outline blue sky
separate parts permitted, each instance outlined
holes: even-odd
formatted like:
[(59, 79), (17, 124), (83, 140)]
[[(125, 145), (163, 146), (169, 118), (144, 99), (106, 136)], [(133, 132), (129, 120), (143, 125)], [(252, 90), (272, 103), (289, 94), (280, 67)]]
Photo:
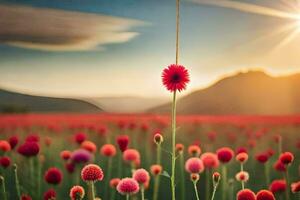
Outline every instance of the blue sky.
[[(5, 1), (1, 0), (0, 9), (15, 9), (17, 14), (8, 14), (0, 19), (0, 25), (12, 23), (7, 28), (7, 32), (0, 32), (0, 87), (16, 90), (28, 93), (56, 96), (63, 96), (90, 97), (135, 95), (148, 97), (169, 95), (162, 86), (160, 78), (162, 69), (175, 61), (175, 1), (171, 0), (74, 0)], [(275, 74), (295, 72), (300, 70), (300, 61), (298, 57), (300, 37), (295, 33), (292, 39), (279, 46), (292, 32), (300, 27), (294, 26), (290, 29), (281, 31), (281, 27), (291, 24), (299, 24), (298, 20), (248, 12), (203, 3), (199, 0), (183, 0), (181, 10), (180, 59), (180, 63), (184, 65), (191, 71), (191, 82), (187, 92), (209, 85), (224, 75), (240, 70), (256, 68), (263, 69)], [(240, 2), (278, 10), (288, 13), (298, 13), (296, 1), (250, 0)], [(61, 19), (66, 25), (64, 31), (57, 33), (54, 28), (48, 27), (57, 24), (56, 19)], [(24, 14), (24, 10), (35, 13), (17, 20), (21, 25), (21, 29), (14, 32), (18, 26), (14, 24), (16, 16)], [(108, 20), (107, 24), (102, 20)]]

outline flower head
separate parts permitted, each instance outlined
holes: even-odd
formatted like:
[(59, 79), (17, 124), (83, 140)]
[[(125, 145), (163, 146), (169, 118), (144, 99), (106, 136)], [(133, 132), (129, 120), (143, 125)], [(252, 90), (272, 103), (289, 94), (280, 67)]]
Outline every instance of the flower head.
[(95, 153), (97, 151), (97, 147), (94, 142), (89, 141), (85, 140), (87, 141), (83, 141), (81, 144), (81, 148), (86, 150), (92, 153)]
[(6, 168), (10, 166), (11, 161), (9, 157), (8, 156), (4, 156), (0, 158), (0, 166), (3, 166), (1, 167)]
[(137, 169), (133, 174), (133, 178), (140, 184), (144, 184), (148, 182), (149, 182), (150, 178), (149, 173), (144, 169)]
[(249, 179), (249, 173), (244, 171), (241, 171), (237, 173), (236, 176), (236, 180), (242, 182), (247, 182)]
[(220, 173), (216, 172), (214, 172), (212, 176), (213, 181), (214, 185), (218, 184), (221, 178), (221, 177)]
[(8, 140), (9, 143), (12, 149), (14, 149), (18, 143), (19, 141), (19, 140), (18, 136), (11, 136)]
[(86, 181), (87, 182), (93, 182), (100, 181), (104, 178), (104, 174), (102, 170), (98, 165), (92, 164), (88, 164), (83, 168), (81, 172), (81, 176), (82, 180)]
[(273, 166), (275, 170), (279, 171), (280, 172), (285, 172), (286, 170), (286, 165), (285, 165), (279, 160), (277, 160)]
[(63, 175), (61, 171), (57, 168), (53, 167), (54, 168), (49, 168), (45, 173), (44, 178), (47, 183), (55, 185), (60, 183), (62, 181)]
[(203, 163), (205, 167), (205, 168), (209, 169), (216, 168), (219, 166), (219, 161), (216, 154), (209, 152), (207, 152), (203, 154), (202, 153), (201, 157), (200, 157), (203, 162)]
[(274, 193), (278, 193), (283, 192), (287, 189), (287, 185), (285, 180), (274, 180), (271, 184), (269, 188), (270, 191)]
[(230, 162), (234, 155), (234, 154), (233, 150), (227, 147), (222, 147), (224, 148), (221, 148), (217, 150), (217, 154), (219, 161), (223, 163), (227, 163)]
[(85, 163), (89, 162), (92, 158), (92, 154), (88, 151), (84, 149), (80, 149), (76, 150), (72, 153), (71, 158), (70, 158), (73, 163)]
[(163, 137), (160, 133), (156, 133), (153, 138), (155, 144), (160, 145), (163, 141)]
[(287, 165), (292, 163), (294, 159), (294, 155), (290, 152), (285, 152), (281, 154), (279, 158), (279, 159), (281, 162), (282, 163), (286, 165)]
[(110, 184), (109, 182), (111, 188), (116, 188), (119, 183), (121, 179), (119, 178), (114, 178), (110, 180)]
[(52, 200), (56, 198), (56, 194), (57, 195), (55, 190), (54, 189), (50, 189), (45, 192), (43, 198), (44, 196), (44, 200)]
[(137, 181), (135, 179), (131, 178), (124, 178), (121, 180), (120, 181), (117, 186), (117, 190), (120, 194), (125, 195), (129, 195), (136, 194), (139, 190), (139, 185)]
[(291, 184), (291, 190), (293, 193), (297, 193), (300, 192), (300, 181), (296, 182), (295, 182)]
[(256, 198), (256, 200), (275, 200), (275, 198), (273, 194), (273, 193), (268, 190), (261, 190), (257, 193)]
[(112, 157), (116, 155), (116, 149), (114, 145), (110, 144), (106, 144), (102, 146), (100, 150), (101, 154), (104, 156), (108, 157)]
[(260, 153), (255, 156), (256, 160), (261, 163), (263, 164), (267, 162), (269, 159), (269, 154), (266, 152), (267, 153), (263, 152), (265, 153)]
[(76, 143), (80, 144), (85, 141), (87, 137), (85, 133), (81, 132), (78, 133), (77, 132), (74, 136), (74, 139)]
[(241, 163), (243, 163), (247, 162), (248, 158), (248, 154), (244, 152), (240, 152), (242, 153), (238, 153), (236, 156), (236, 160)]
[(204, 168), (204, 165), (201, 159), (199, 158), (194, 157), (189, 159), (188, 159), (185, 164), (185, 168), (187, 172), (192, 173), (199, 173), (203, 172)]
[(31, 196), (30, 196), (26, 194), (22, 194), (21, 196), (21, 200), (32, 200)]
[(119, 135), (116, 139), (117, 145), (118, 143), (119, 149), (122, 151), (120, 152), (124, 152), (128, 147), (129, 141), (129, 137), (126, 135)]
[(188, 148), (188, 152), (190, 156), (198, 157), (201, 153), (201, 148), (197, 145), (190, 145)]
[(72, 154), (72, 152), (67, 150), (63, 150), (65, 151), (61, 151), (60, 156), (63, 160), (69, 160)]
[(36, 142), (25, 142), (25, 143), (18, 147), (17, 152), (26, 157), (30, 157), (35, 156), (39, 153), (40, 149), (40, 147), (38, 143)]
[(175, 148), (177, 153), (181, 154), (182, 152), (183, 154), (184, 149), (184, 145), (180, 143), (177, 143)]
[(193, 173), (191, 174), (190, 175), (190, 180), (193, 182), (198, 182), (199, 178), (200, 180), (200, 175), (197, 173)]
[(256, 196), (254, 192), (248, 189), (243, 189), (245, 190), (240, 190), (237, 194), (237, 198), (235, 199), (240, 200), (256, 200)]
[(152, 175), (156, 176), (161, 174), (162, 172), (162, 166), (160, 165), (155, 164), (157, 165), (153, 165), (150, 167), (150, 171)]
[(180, 91), (185, 90), (187, 83), (189, 83), (190, 79), (189, 80), (189, 75), (188, 71), (185, 67), (181, 65), (172, 64), (163, 70), (162, 77), (163, 84), (169, 91), (173, 92), (177, 90), (180, 92)]
[(74, 200), (83, 199), (85, 195), (85, 192), (83, 187), (76, 185), (78, 186), (73, 186), (70, 190), (70, 194), (71, 200)]
[(140, 160), (140, 155), (138, 151), (134, 149), (128, 149), (124, 151), (123, 154), (123, 160), (127, 162), (135, 162)]
[(6, 152), (11, 150), (11, 148), (10, 143), (5, 140), (0, 140), (0, 149), (2, 152)]

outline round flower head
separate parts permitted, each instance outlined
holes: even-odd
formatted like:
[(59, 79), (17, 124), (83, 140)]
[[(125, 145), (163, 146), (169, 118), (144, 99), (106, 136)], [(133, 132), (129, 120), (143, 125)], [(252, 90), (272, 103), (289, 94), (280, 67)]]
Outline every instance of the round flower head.
[(104, 156), (108, 157), (112, 157), (116, 155), (116, 149), (114, 145), (110, 144), (106, 144), (102, 146), (100, 150), (101, 154)]
[(201, 159), (199, 158), (194, 157), (189, 159), (188, 159), (185, 164), (185, 168), (187, 172), (192, 173), (199, 173), (203, 172), (204, 168), (204, 165)]
[(177, 143), (175, 149), (176, 147), (176, 152), (180, 154), (183, 153), (184, 149), (184, 145), (180, 143)]
[(292, 163), (294, 159), (294, 155), (290, 152), (285, 152), (281, 154), (279, 158), (279, 159), (283, 164), (287, 165)]
[(261, 190), (257, 193), (256, 198), (256, 200), (275, 200), (275, 198), (273, 194), (273, 193), (268, 190)]
[(45, 192), (43, 198), (44, 196), (44, 200), (52, 200), (56, 198), (56, 194), (57, 195), (55, 190), (54, 189), (50, 189)]
[(18, 143), (19, 142), (19, 138), (16, 136), (11, 136), (8, 140), (9, 143), (12, 149), (14, 149)]
[(240, 153), (238, 153), (236, 157), (236, 160), (241, 163), (243, 164), (243, 163), (247, 162), (248, 158), (248, 154), (244, 152)]
[(26, 143), (27, 142), (37, 142), (37, 144), (40, 140), (40, 139), (39, 135), (38, 135), (34, 133), (29, 135), (25, 138)]
[(32, 200), (31, 196), (30, 196), (26, 194), (22, 194), (21, 196), (21, 200)]
[(201, 157), (200, 157), (203, 162), (203, 163), (205, 167), (205, 168), (209, 169), (216, 168), (219, 166), (219, 161), (216, 154), (209, 152), (207, 152), (203, 154), (202, 153)]
[(62, 172), (58, 169), (54, 167), (53, 168), (49, 168), (45, 173), (44, 178), (47, 183), (55, 185), (61, 183), (63, 176)]
[(121, 179), (117, 178), (114, 178), (110, 180), (110, 187), (112, 188), (116, 188), (119, 183)]
[(77, 133), (74, 135), (74, 139), (77, 144), (80, 144), (85, 141), (87, 137), (85, 133), (81, 132), (80, 132), (78, 133)]
[(81, 148), (86, 150), (92, 153), (95, 153), (97, 151), (97, 147), (93, 142), (89, 141), (85, 140), (87, 141), (83, 141), (80, 146), (81, 146)]
[(257, 161), (263, 164), (267, 162), (269, 159), (269, 154), (267, 153), (260, 153), (255, 156), (255, 157)]
[(71, 158), (70, 158), (73, 163), (85, 163), (89, 162), (92, 158), (92, 154), (88, 151), (84, 149), (80, 149), (76, 150), (72, 153)]
[(1, 167), (6, 168), (10, 166), (11, 161), (9, 157), (8, 156), (4, 156), (0, 158), (0, 166), (3, 166)]
[(198, 157), (201, 153), (201, 150), (199, 146), (197, 145), (190, 145), (188, 148), (188, 152), (190, 156)]
[(286, 165), (285, 165), (279, 160), (277, 160), (273, 166), (275, 170), (281, 172), (285, 172), (286, 170)]
[(192, 173), (191, 175), (190, 173), (190, 179), (192, 182), (196, 182), (200, 179), (200, 175), (196, 173)]
[(300, 181), (296, 182), (295, 182), (291, 184), (291, 190), (293, 193), (297, 193), (300, 192)]
[(222, 147), (224, 148), (221, 148), (217, 150), (217, 154), (219, 161), (223, 163), (227, 163), (230, 162), (234, 155), (234, 154), (233, 150), (227, 147)]
[(92, 164), (88, 164), (90, 165), (86, 165), (82, 170), (81, 173), (82, 180), (86, 181), (87, 182), (92, 182), (101, 181), (103, 179), (104, 175), (102, 170), (98, 165)]
[(117, 145), (118, 143), (119, 149), (122, 151), (120, 152), (124, 152), (128, 147), (129, 141), (129, 137), (126, 135), (119, 135), (116, 139)]
[(150, 178), (149, 173), (144, 169), (137, 169), (133, 174), (133, 179), (134, 179), (140, 184), (146, 184), (144, 183), (149, 182)]
[(255, 193), (248, 189), (243, 189), (245, 190), (240, 190), (237, 194), (237, 198), (235, 199), (240, 200), (256, 200), (256, 196)]
[(83, 199), (85, 195), (85, 192), (83, 187), (76, 185), (78, 186), (73, 186), (70, 190), (70, 195), (69, 193), (71, 200), (74, 200)]
[(138, 193), (139, 189), (139, 185), (137, 181), (135, 179), (131, 178), (122, 178), (124, 179), (120, 180), (119, 184), (117, 186), (117, 190), (120, 194), (125, 195), (130, 195)]
[(244, 147), (238, 147), (236, 150), (236, 154), (243, 153), (248, 153), (247, 149)]
[(160, 133), (156, 133), (154, 136), (154, 140), (153, 138), (155, 144), (160, 145), (163, 141), (163, 137)]
[(66, 162), (64, 166), (68, 173), (72, 174), (75, 170), (75, 164), (72, 162)]
[(127, 162), (134, 162), (140, 160), (140, 155), (138, 151), (134, 149), (128, 149), (124, 151), (123, 154), (123, 160)]
[(63, 160), (69, 160), (72, 154), (72, 152), (67, 150), (63, 150), (65, 151), (61, 151), (60, 156)]
[(189, 83), (190, 79), (189, 80), (189, 75), (188, 71), (185, 67), (181, 65), (172, 64), (163, 70), (162, 77), (163, 84), (169, 91), (173, 92), (177, 90), (180, 92), (180, 91), (185, 90), (187, 83)]
[(273, 193), (278, 193), (283, 192), (287, 189), (287, 185), (285, 180), (274, 180), (271, 184), (269, 188), (269, 190)]
[(5, 152), (7, 152), (11, 150), (11, 146), (10, 146), (9, 142), (8, 142), (5, 140), (0, 140), (0, 151)]
[(244, 171), (241, 171), (237, 173), (236, 176), (236, 180), (242, 182), (247, 182), (249, 179), (249, 173)]
[(17, 152), (18, 150), (18, 153), (26, 157), (30, 157), (35, 156), (39, 153), (40, 149), (40, 147), (38, 143), (36, 142), (25, 142), (25, 143), (18, 147)]
[(152, 175), (156, 176), (161, 174), (162, 172), (162, 166), (160, 165), (153, 165), (150, 167), (150, 171)]

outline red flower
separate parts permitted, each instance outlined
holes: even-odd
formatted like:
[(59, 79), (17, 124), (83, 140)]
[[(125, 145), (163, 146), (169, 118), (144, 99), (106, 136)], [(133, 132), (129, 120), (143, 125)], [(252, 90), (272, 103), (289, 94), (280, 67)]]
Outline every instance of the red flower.
[(69, 160), (72, 154), (72, 152), (67, 150), (65, 150), (60, 153), (60, 157), (64, 160)]
[(219, 161), (223, 163), (226, 163), (231, 162), (229, 161), (233, 158), (234, 154), (233, 150), (227, 147), (222, 147), (224, 148), (221, 148), (217, 150), (217, 154)]
[(133, 178), (140, 184), (144, 184), (148, 182), (149, 182), (150, 178), (149, 173), (144, 169), (137, 169), (133, 174)]
[(197, 145), (190, 145), (188, 148), (188, 152), (190, 156), (198, 157), (201, 153), (201, 148)]
[(8, 156), (4, 156), (0, 158), (0, 165), (4, 168), (6, 168), (10, 165), (11, 161), (9, 157)]
[(32, 199), (29, 195), (25, 194), (22, 194), (21, 196), (21, 200), (32, 200)]
[(219, 166), (219, 161), (216, 154), (209, 152), (205, 152), (207, 153), (202, 154), (202, 156), (200, 157), (203, 162), (204, 166), (209, 169), (216, 168)]
[(75, 164), (72, 162), (68, 162), (64, 164), (66, 165), (64, 166), (68, 173), (70, 173), (70, 174), (74, 172), (75, 170)]
[(248, 152), (246, 148), (244, 147), (238, 147), (236, 150), (236, 154), (243, 153), (247, 153)]
[(135, 162), (140, 160), (140, 155), (138, 151), (134, 149), (128, 149), (124, 151), (123, 154), (123, 160), (127, 162)]
[(256, 200), (275, 200), (275, 198), (273, 194), (273, 193), (268, 190), (261, 190), (257, 193), (256, 198)]
[(106, 144), (102, 146), (100, 150), (100, 151), (103, 156), (112, 157), (116, 155), (116, 149), (114, 145), (110, 144)]
[(22, 155), (28, 157), (35, 156), (39, 153), (40, 147), (38, 143), (36, 142), (26, 142), (20, 146), (19, 147), (17, 151)]
[(81, 144), (81, 148), (86, 150), (92, 153), (95, 153), (97, 151), (97, 147), (96, 146), (93, 142), (89, 141), (83, 141)]
[(9, 143), (12, 149), (14, 149), (17, 144), (18, 144), (19, 140), (20, 139), (16, 136), (11, 136), (8, 140)]
[(104, 178), (104, 174), (102, 170), (98, 165), (92, 164), (88, 164), (82, 169), (81, 174), (82, 180), (86, 181), (86, 182), (90, 181), (93, 182), (100, 181)]
[(279, 159), (283, 164), (287, 165), (292, 163), (294, 159), (294, 155), (290, 152), (285, 152), (281, 154), (279, 158)]
[(123, 152), (128, 148), (129, 141), (129, 137), (126, 135), (119, 135), (116, 139), (116, 141), (118, 145), (120, 150)]
[(300, 181), (296, 182), (291, 184), (291, 190), (293, 193), (297, 193), (300, 192)]
[(119, 183), (121, 179), (117, 178), (114, 178), (110, 180), (110, 187), (112, 188), (116, 188)]
[(204, 165), (201, 159), (199, 158), (194, 157), (189, 159), (188, 159), (185, 164), (185, 168), (187, 172), (192, 173), (199, 173), (203, 172), (204, 168)]
[(284, 192), (286, 190), (287, 186), (286, 181), (284, 180), (274, 180), (271, 184), (269, 188), (269, 190), (273, 192), (274, 193)]
[(184, 150), (184, 145), (180, 143), (176, 144), (176, 147), (175, 148), (177, 153), (182, 153)]
[(255, 157), (257, 161), (263, 164), (266, 163), (269, 159), (269, 154), (267, 153), (260, 153), (261, 154), (257, 154)]
[(53, 168), (49, 168), (45, 173), (44, 178), (47, 183), (56, 185), (57, 184), (61, 183), (63, 176), (62, 172), (58, 169), (54, 167)]
[(9, 142), (8, 142), (4, 140), (0, 140), (0, 150), (3, 152), (7, 152), (11, 150), (11, 146), (10, 146)]
[(80, 132), (78, 133), (77, 133), (74, 135), (74, 139), (76, 143), (80, 144), (84, 141), (85, 141), (87, 137), (85, 133)]
[(71, 198), (71, 200), (74, 200), (83, 199), (85, 194), (84, 188), (80, 186), (73, 186), (70, 190), (70, 194), (69, 194)]
[(245, 190), (240, 190), (237, 194), (237, 198), (235, 199), (240, 200), (256, 200), (256, 196), (255, 193), (248, 189), (243, 189)]
[(161, 174), (162, 172), (162, 166), (160, 165), (152, 165), (150, 169), (152, 175), (156, 176)]
[(28, 135), (25, 139), (26, 142), (37, 142), (37, 144), (40, 140), (40, 139), (39, 135), (35, 134), (32, 134)]
[(248, 154), (244, 152), (240, 153), (238, 153), (236, 157), (236, 160), (241, 163), (243, 163), (247, 162), (248, 158)]
[(190, 82), (188, 70), (183, 66), (181, 65), (172, 64), (163, 70), (162, 77), (163, 84), (169, 91), (173, 92), (177, 90), (180, 92), (186, 88), (186, 84)]
[(129, 194), (127, 195), (136, 194), (139, 190), (139, 185), (137, 181), (135, 179), (131, 178), (123, 178), (119, 183), (117, 186), (117, 191), (121, 194), (125, 195)]
[(274, 169), (280, 172), (285, 172), (286, 170), (286, 166), (279, 160), (277, 161), (276, 161), (274, 165), (273, 164)]
[(57, 195), (55, 190), (54, 189), (50, 189), (44, 193), (44, 200), (52, 200), (56, 198), (56, 194)]

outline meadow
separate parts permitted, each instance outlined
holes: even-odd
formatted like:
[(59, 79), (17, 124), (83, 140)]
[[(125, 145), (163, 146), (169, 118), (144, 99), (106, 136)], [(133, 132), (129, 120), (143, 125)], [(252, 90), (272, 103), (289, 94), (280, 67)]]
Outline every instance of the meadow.
[[(134, 114), (130, 115), (96, 114), (21, 114), (17, 115), (0, 115), (0, 123), (1, 175), (4, 181), (5, 188), (1, 187), (1, 198), (10, 200), (19, 199), (51, 199), (70, 199), (70, 189), (76, 185), (82, 186), (85, 191), (84, 199), (90, 199), (91, 190), (88, 183), (82, 180), (81, 173), (82, 168), (90, 163), (98, 165), (102, 170), (104, 178), (100, 177), (98, 181), (94, 181), (95, 196), (104, 200), (125, 199), (126, 195), (121, 194), (115, 189), (119, 182), (118, 178), (131, 177), (136, 170), (143, 168), (150, 174), (145, 183), (140, 184), (140, 190), (130, 194), (130, 199), (142, 199), (141, 188), (145, 189), (145, 199), (171, 199), (170, 177), (171, 171), (171, 141), (170, 116), (163, 115)], [(299, 180), (300, 117), (296, 116), (242, 116), (177, 116), (176, 164), (176, 199), (197, 199), (189, 171), (196, 169), (185, 166), (186, 161), (191, 158), (200, 158), (203, 164), (202, 168), (196, 173), (201, 175), (196, 185), (200, 200), (211, 200), (214, 185), (218, 185), (214, 199), (235, 199), (237, 194), (243, 187), (248, 188), (255, 193), (264, 189), (272, 191), (276, 199), (299, 199), (300, 195), (295, 190), (295, 184), (291, 190), (291, 184)], [(225, 162), (220, 153), (223, 147), (231, 149), (234, 154)], [(291, 152), (294, 158), (285, 164), (280, 161), (283, 152)], [(248, 180), (242, 181), (236, 176), (241, 170), (248, 172), (249, 176)], [(247, 161), (243, 163), (243, 170), (237, 155), (243, 152), (249, 156)], [(215, 172), (219, 172), (221, 179), (214, 181), (211, 175)], [(161, 164), (162, 170), (152, 166), (157, 164)], [(224, 168), (228, 169), (225, 176)], [(276, 180), (285, 180), (278, 183)], [(299, 191), (299, 182), (297, 186)]]

